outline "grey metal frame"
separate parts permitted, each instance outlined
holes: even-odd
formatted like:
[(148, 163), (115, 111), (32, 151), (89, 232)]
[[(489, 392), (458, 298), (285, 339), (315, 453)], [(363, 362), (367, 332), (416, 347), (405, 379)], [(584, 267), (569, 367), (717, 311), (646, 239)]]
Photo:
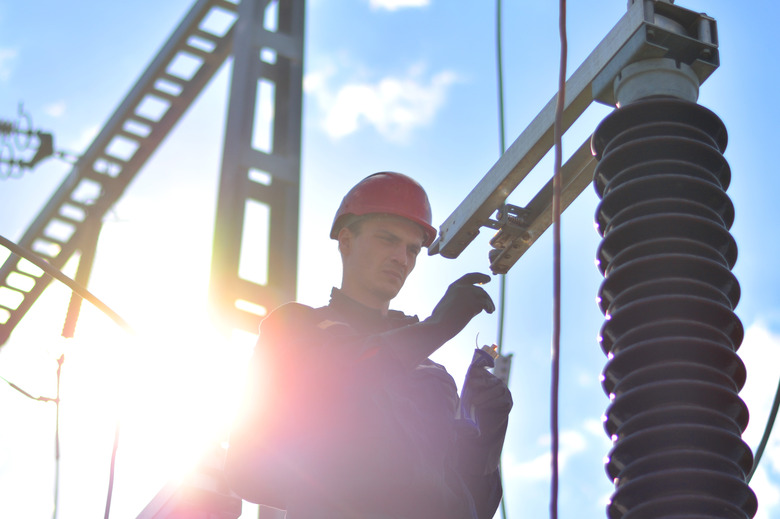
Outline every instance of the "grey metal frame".
[[(564, 133), (594, 101), (615, 106), (613, 82), (627, 65), (641, 60), (655, 58), (671, 58), (691, 66), (701, 83), (719, 66), (717, 31), (714, 18), (669, 3), (650, 0), (640, 0), (630, 5), (627, 12), (566, 82), (566, 95), (562, 126)], [(440, 254), (448, 258), (456, 258), (479, 233), (481, 227), (501, 228), (492, 242), (497, 251), (491, 255), (491, 270), (495, 273), (506, 273), (551, 224), (552, 181), (547, 183), (520, 213), (519, 218), (504, 222), (491, 221), (492, 214), (500, 209), (507, 198), (553, 146), (553, 129), (557, 96), (554, 96), (440, 227), (439, 236), (429, 249), (429, 254)], [(589, 152), (589, 141), (585, 141), (562, 167), (562, 209), (567, 208), (592, 180), (595, 160)], [(655, 22), (669, 18), (680, 21), (688, 34), (682, 34)]]
[[(222, 313), (224, 324), (256, 333), (260, 321), (267, 311), (295, 298), (297, 273), (300, 171), (304, 14), (305, 0), (261, 1), (241, 2), (236, 30), (231, 88), (216, 216), (210, 287), (210, 296), (214, 309)], [(251, 247), (253, 243), (242, 243), (248, 203), (258, 203), (268, 208), (267, 236), (245, 237), (250, 241), (268, 240), (268, 250), (266, 282), (241, 278), (240, 271), (242, 247)], [(254, 121), (258, 111), (261, 89), (270, 89), (274, 106), (269, 149), (260, 150), (253, 146)]]
[[(237, 5), (223, 0), (200, 0), (191, 9), (94, 140), (18, 242), (22, 246), (34, 252), (60, 270), (75, 252), (92, 247), (90, 232), (93, 221), (101, 221), (105, 214), (122, 195), (129, 184), (232, 52), (233, 24), (224, 32), (215, 32), (208, 27), (207, 18), (218, 12), (220, 16), (237, 17)], [(0, 268), (0, 288), (19, 297), (17, 301), (0, 301), (0, 345), (5, 343), (15, 327), (48, 285), (51, 279), (36, 269), (31, 269), (19, 258), (11, 255)], [(185, 60), (198, 66), (188, 74), (177, 72), (176, 60)]]
[[(296, 297), (303, 60), (304, 0), (250, 0), (239, 4), (222, 0), (200, 0), (194, 5), (81, 158), (18, 242), (60, 269), (76, 253), (93, 249), (95, 238), (89, 230), (118, 201), (131, 181), (231, 54), (234, 62), (218, 198), (210, 286), (212, 305), (224, 318), (224, 324), (255, 332), (263, 314), (235, 306), (241, 300), (256, 308), (267, 309)], [(0, 346), (6, 342), (13, 330), (50, 282), (50, 278), (11, 255), (0, 268), (0, 287), (6, 294), (0, 301)], [(268, 237), (269, 245), (267, 283), (263, 284), (240, 278), (239, 269), (246, 204), (251, 201), (264, 205), (269, 209)], [(260, 108), (257, 101), (260, 81), (273, 90), (272, 150), (261, 151), (252, 147), (252, 124)], [(191, 75), (177, 71), (177, 59), (196, 63)], [(216, 15), (228, 20), (223, 29), (212, 30), (208, 17)]]

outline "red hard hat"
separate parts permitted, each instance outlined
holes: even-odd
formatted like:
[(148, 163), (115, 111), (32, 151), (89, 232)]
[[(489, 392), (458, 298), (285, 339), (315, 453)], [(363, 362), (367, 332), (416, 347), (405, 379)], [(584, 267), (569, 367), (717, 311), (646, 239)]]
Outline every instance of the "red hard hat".
[(330, 235), (331, 238), (336, 239), (341, 228), (348, 224), (351, 216), (360, 216), (377, 213), (392, 214), (411, 220), (423, 228), (425, 236), (423, 246), (429, 246), (438, 234), (432, 226), (432, 217), (430, 204), (427, 196), (421, 185), (411, 178), (403, 174), (392, 172), (380, 172), (371, 175), (362, 180), (351, 189), (344, 197), (336, 213)]

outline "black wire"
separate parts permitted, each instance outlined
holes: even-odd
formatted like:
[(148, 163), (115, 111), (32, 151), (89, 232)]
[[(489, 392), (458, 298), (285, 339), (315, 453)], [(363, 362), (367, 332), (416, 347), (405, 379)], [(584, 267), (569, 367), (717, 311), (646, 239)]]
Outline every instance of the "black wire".
[[(8, 249), (14, 254), (29, 261), (49, 275), (67, 286), (74, 292), (94, 305), (127, 332), (134, 334), (135, 332), (125, 320), (83, 286), (70, 278), (58, 269), (40, 258), (32, 252), (0, 235), (0, 244)], [(115, 463), (118, 446), (120, 425), (117, 419), (114, 441), (112, 450), (108, 492), (106, 502), (105, 519), (108, 519), (112, 496), (115, 472)], [(6, 380), (10, 385), (31, 398), (35, 398), (30, 395)]]
[[(506, 150), (505, 137), (504, 104), (503, 75), (502, 42), (502, 0), (497, 0), (496, 5), (496, 49), (497, 71), (498, 106), (499, 138), (500, 152), (502, 156)], [(505, 323), (506, 275), (501, 273), (499, 288), (498, 321), (497, 345), (499, 356), (502, 352)], [(503, 495), (500, 504), (501, 519), (507, 519), (507, 512), (505, 495)], [(499, 478), (503, 480), (501, 469), (501, 462), (499, 459)]]
[(553, 198), (552, 202), (553, 222), (553, 289), (554, 293), (553, 310), (552, 370), (551, 377), (551, 432), (552, 436), (551, 455), (551, 488), (550, 511), (551, 519), (556, 519), (558, 514), (558, 477), (559, 426), (558, 418), (561, 318), (561, 176), (562, 154), (562, 116), (565, 105), (567, 48), (566, 25), (566, 0), (559, 0), (559, 28), (561, 48), (558, 87), (554, 129), (555, 159), (553, 182)]
[(772, 432), (773, 427), (780, 405), (780, 381), (779, 381), (772, 406), (762, 439), (756, 452), (752, 468), (745, 481), (749, 483), (754, 475)]
[(496, 46), (497, 68), (498, 105), (499, 113), (499, 137), (500, 151), (502, 156), (506, 149), (505, 138), (504, 105), (503, 72), (502, 45), (502, 0), (497, 0), (496, 7)]
[(32, 400), (44, 402), (54, 402), (56, 406), (55, 429), (55, 470), (54, 493), (53, 519), (57, 519), (58, 510), (60, 452), (59, 430), (60, 398), (60, 392), (61, 370), (64, 359), (64, 353), (58, 360), (56, 394), (56, 398), (52, 398), (40, 396), (36, 397), (23, 389), (19, 386), (0, 376), (1, 379), (14, 389)]
[(64, 353), (58, 358), (56, 398), (55, 402), (56, 406), (55, 431), (55, 475), (54, 496), (53, 519), (57, 519), (58, 513), (59, 487), (60, 477), (60, 436), (59, 432), (60, 420), (60, 396), (61, 376), (62, 366), (64, 362)]
[(109, 517), (114, 484), (116, 456), (118, 450), (118, 446), (120, 430), (120, 422), (117, 420), (115, 428), (114, 443), (113, 443), (110, 467), (109, 482), (107, 493), (106, 504), (104, 519), (108, 519)]
[(47, 397), (39, 396), (38, 397), (34, 396), (17, 385), (11, 382), (7, 379), (1, 376), (0, 375), (0, 379), (6, 382), (10, 386), (25, 396), (33, 400), (44, 402), (57, 402), (57, 399)]
[[(506, 150), (505, 137), (503, 71), (502, 48), (502, 29), (501, 16), (502, 4), (501, 0), (497, 0), (496, 7), (496, 46), (497, 68), (498, 110), (499, 136), (500, 154), (503, 155)], [(506, 286), (506, 275), (501, 273), (499, 289), (498, 334), (497, 340), (498, 352), (501, 355), (503, 345), (504, 329)]]
[(77, 163), (80, 157), (77, 154), (70, 152), (60, 150), (55, 152), (54, 157), (59, 159), (69, 164), (73, 165)]
[(116, 323), (125, 330), (134, 334), (135, 332), (123, 318), (90, 292), (84, 287), (67, 276), (61, 271), (47, 262), (43, 260), (31, 251), (15, 243), (0, 235), (0, 244), (8, 249), (14, 254), (32, 263), (53, 278), (63, 283), (74, 292), (91, 303), (108, 316)]

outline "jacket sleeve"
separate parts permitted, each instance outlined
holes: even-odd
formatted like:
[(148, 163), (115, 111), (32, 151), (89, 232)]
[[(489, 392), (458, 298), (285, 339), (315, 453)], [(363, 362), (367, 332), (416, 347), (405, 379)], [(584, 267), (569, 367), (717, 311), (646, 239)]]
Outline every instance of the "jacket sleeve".
[(298, 473), (304, 470), (297, 445), (300, 441), (295, 415), (289, 411), (301, 407), (301, 393), (291, 381), (295, 376), (295, 365), (301, 355), (311, 308), (298, 305), (286, 305), (273, 313), (262, 323), (260, 336), (250, 361), (244, 393), (240, 409), (233, 423), (225, 466), (227, 480), (232, 489), (245, 500), (285, 509), (287, 492), (295, 485)]
[(491, 449), (479, 446), (475, 446), (472, 442), (459, 439), (457, 446), (461, 463), (458, 468), (460, 476), (470, 493), (474, 502), (475, 509), (478, 519), (492, 519), (502, 499), (503, 491), (500, 473), (500, 467), (496, 467), (488, 472), (477, 472), (473, 470), (473, 465), (469, 463), (463, 463), (463, 458), (470, 456), (481, 460), (480, 465), (484, 465), (484, 456), (486, 451)]
[(474, 499), (477, 516), (481, 519), (489, 519), (493, 517), (502, 496), (502, 488), (500, 474), (500, 458), (506, 434), (509, 413), (513, 405), (510, 391), (502, 381), (483, 368), (478, 367), (469, 369), (470, 374), (464, 383), (464, 393), (467, 389), (477, 393), (472, 401), (476, 403), (475, 416), (479, 428), (458, 428), (459, 433), (456, 441), (457, 463), (461, 477), (468, 487)]

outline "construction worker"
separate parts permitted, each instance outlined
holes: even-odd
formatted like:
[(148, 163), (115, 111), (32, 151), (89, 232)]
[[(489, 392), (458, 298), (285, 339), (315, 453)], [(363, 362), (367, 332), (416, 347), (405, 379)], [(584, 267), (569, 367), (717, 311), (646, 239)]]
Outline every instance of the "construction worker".
[(502, 495), (498, 466), (512, 401), (508, 388), (484, 367), (470, 367), (462, 390), (468, 393), (474, 420), (466, 420), (459, 413), (460, 403), (456, 383), (443, 367), (427, 358), (461, 331), (480, 311), (494, 312), (493, 301), (479, 285), (491, 280), (486, 274), (470, 273), (450, 285), (429, 318), (423, 320), (389, 309), (390, 301), (399, 293), (422, 248), (431, 244), (435, 237), (428, 197), (419, 183), (399, 173), (381, 172), (363, 179), (344, 198), (334, 220), (330, 237), (337, 240), (343, 263), (342, 288), (332, 290), (330, 305), (317, 309), (292, 302), (277, 309), (262, 322), (243, 408), (232, 431), (226, 464), (227, 481), (238, 495), (249, 501), (287, 510), (287, 519), (492, 519)]

